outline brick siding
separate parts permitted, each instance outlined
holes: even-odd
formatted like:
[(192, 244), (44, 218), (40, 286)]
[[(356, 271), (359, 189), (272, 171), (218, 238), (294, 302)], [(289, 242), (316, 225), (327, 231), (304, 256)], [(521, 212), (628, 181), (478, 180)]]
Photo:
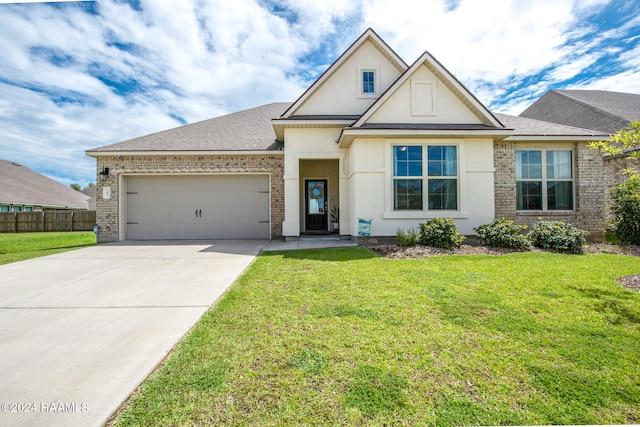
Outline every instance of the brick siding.
[(586, 147), (586, 143), (575, 143), (574, 150), (576, 159), (574, 183), (576, 199), (574, 203), (575, 211), (567, 213), (557, 212), (516, 212), (516, 164), (515, 153), (517, 144), (513, 142), (496, 142), (494, 146), (494, 165), (496, 170), (494, 182), (495, 200), (495, 217), (511, 219), (520, 224), (533, 225), (539, 217), (549, 220), (560, 220), (574, 225), (579, 228), (590, 232), (590, 241), (603, 241), (605, 236), (605, 183), (603, 178), (605, 170), (602, 156), (596, 151), (590, 150)]
[[(282, 223), (284, 219), (284, 183), (283, 179), (284, 159), (282, 153), (276, 154), (241, 154), (219, 155), (151, 155), (129, 156), (113, 156), (97, 157), (97, 171), (102, 171), (104, 167), (109, 167), (109, 177), (103, 182), (98, 179), (96, 198), (97, 223), (99, 227), (98, 238), (99, 242), (115, 241), (119, 240), (119, 175), (124, 174), (154, 173), (158, 174), (239, 173), (261, 173), (270, 174), (271, 222), (271, 238), (277, 238), (282, 236)], [(107, 200), (103, 198), (103, 189), (107, 185), (111, 190), (111, 198)]]

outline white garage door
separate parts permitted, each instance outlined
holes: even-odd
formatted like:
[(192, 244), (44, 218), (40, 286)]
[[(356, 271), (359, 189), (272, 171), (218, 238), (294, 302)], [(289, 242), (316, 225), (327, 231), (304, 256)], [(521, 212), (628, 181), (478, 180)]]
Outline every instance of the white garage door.
[(129, 176), (125, 181), (126, 207), (126, 239), (143, 240), (172, 239), (227, 239), (270, 238), (269, 191), (269, 182), (268, 175), (261, 175), (175, 176), (164, 175), (160, 176)]

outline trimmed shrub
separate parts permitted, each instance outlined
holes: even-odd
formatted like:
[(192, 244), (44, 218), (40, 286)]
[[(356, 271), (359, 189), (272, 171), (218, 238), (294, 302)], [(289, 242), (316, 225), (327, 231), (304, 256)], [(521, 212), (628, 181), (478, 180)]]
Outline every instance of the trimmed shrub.
[(418, 243), (429, 246), (444, 248), (458, 247), (466, 237), (459, 233), (457, 226), (452, 218), (436, 218), (424, 224), (421, 224)]
[(479, 226), (475, 229), (475, 235), (484, 241), (485, 245), (504, 248), (521, 249), (531, 249), (532, 244), (528, 237), (522, 233), (527, 229), (527, 225), (516, 225), (512, 220), (508, 220), (504, 218), (495, 218), (492, 223)]
[(616, 235), (622, 242), (631, 244), (640, 245), (640, 174), (629, 174), (629, 178), (621, 184), (613, 188), (611, 192), (612, 200), (612, 205), (611, 209), (614, 221), (612, 227)]
[(397, 231), (397, 241), (398, 245), (403, 246), (411, 246), (416, 245), (418, 240), (418, 236), (416, 230), (412, 227), (405, 232), (399, 228)]
[(583, 251), (583, 248), (586, 243), (586, 237), (589, 233), (586, 231), (578, 229), (571, 224), (567, 224), (561, 221), (546, 221), (539, 218), (537, 222), (531, 229), (528, 236), (535, 246), (562, 252), (570, 252), (579, 253)]

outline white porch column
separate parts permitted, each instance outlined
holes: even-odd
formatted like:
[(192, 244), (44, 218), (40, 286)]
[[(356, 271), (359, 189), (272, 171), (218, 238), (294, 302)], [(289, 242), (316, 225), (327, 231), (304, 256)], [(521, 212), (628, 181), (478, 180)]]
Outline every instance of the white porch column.
[(300, 234), (300, 219), (299, 208), (300, 204), (299, 183), (299, 159), (291, 155), (285, 155), (285, 165), (284, 186), (285, 204), (284, 221), (282, 225), (282, 231), (283, 237), (298, 237)]

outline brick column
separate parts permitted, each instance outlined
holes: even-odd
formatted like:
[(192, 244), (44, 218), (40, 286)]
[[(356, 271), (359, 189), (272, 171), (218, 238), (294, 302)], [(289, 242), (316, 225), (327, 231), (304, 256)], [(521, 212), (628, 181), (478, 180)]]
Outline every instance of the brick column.
[(605, 205), (604, 182), (605, 178), (603, 158), (598, 151), (588, 149), (585, 143), (581, 142), (576, 144), (576, 208), (578, 215), (576, 226), (582, 229), (590, 232), (589, 239), (593, 241), (604, 241), (606, 224), (605, 215)]
[(516, 220), (516, 170), (515, 143), (511, 142), (496, 142), (494, 145), (494, 158), (495, 176), (494, 183), (495, 205), (495, 217)]

